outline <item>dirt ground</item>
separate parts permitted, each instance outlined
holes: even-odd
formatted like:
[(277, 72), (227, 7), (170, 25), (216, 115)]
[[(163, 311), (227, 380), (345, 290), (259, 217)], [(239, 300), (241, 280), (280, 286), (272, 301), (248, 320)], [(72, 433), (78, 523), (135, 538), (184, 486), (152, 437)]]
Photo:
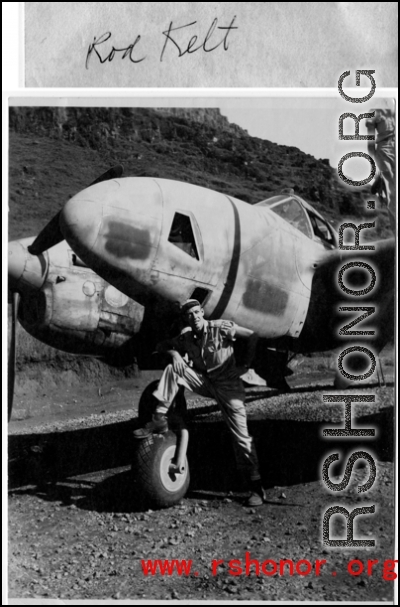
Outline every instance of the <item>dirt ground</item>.
[[(210, 600), (393, 601), (393, 584), (387, 571), (394, 556), (393, 409), (393, 366), (385, 367), (386, 387), (374, 385), (347, 393), (374, 393), (376, 402), (353, 406), (359, 425), (378, 429), (376, 439), (327, 439), (320, 436), (322, 427), (344, 423), (343, 405), (322, 403), (322, 395), (332, 393), (333, 373), (328, 370), (311, 373), (305, 366), (289, 379), (293, 392), (284, 395), (264, 387), (248, 387), (246, 403), (250, 429), (258, 452), (267, 502), (256, 508), (243, 507), (246, 492), (236, 472), (230, 439), (215, 402), (190, 394), (188, 398), (190, 489), (180, 504), (164, 510), (143, 510), (129, 469), (133, 448), (132, 429), (137, 426), (137, 403), (142, 390), (156, 375), (144, 372), (139, 378), (99, 388), (71, 387), (63, 393), (47, 394), (29, 405), (30, 416), (25, 415), (24, 403), (19, 403), (9, 427), (9, 596), (22, 598), (168, 600)], [(375, 539), (375, 547), (332, 548), (322, 545), (322, 521), (325, 510), (336, 503), (349, 509), (375, 505), (375, 513), (355, 518), (355, 538)], [(321, 479), (322, 462), (334, 451), (343, 454), (338, 467), (332, 466), (333, 482), (340, 482), (348, 456), (358, 449), (373, 453), (377, 468), (376, 480), (368, 493), (358, 493), (357, 487), (369, 477), (369, 467), (355, 467), (348, 488), (333, 495)], [(183, 559), (192, 561), (190, 574), (145, 574), (142, 564), (150, 559)], [(330, 527), (331, 539), (345, 538), (345, 518), (334, 516)], [(281, 560), (293, 561), (293, 573), (287, 563), (281, 571)]]

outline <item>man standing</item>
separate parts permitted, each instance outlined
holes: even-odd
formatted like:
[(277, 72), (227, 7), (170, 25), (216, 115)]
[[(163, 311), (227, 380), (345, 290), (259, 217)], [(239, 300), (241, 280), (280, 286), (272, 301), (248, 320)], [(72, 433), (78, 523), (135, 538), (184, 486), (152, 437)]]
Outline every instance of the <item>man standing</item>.
[(367, 145), (369, 154), (374, 158), (384, 181), (387, 197), (387, 204), (391, 229), (395, 235), (396, 229), (396, 166), (395, 125), (395, 120), (394, 113), (389, 109), (376, 109), (369, 112), (375, 112), (375, 116), (367, 120), (368, 134), (377, 136), (375, 141), (369, 140)]
[[(249, 507), (263, 504), (263, 492), (257, 458), (252, 439), (248, 433), (246, 413), (244, 404), (245, 392), (240, 376), (249, 368), (253, 359), (258, 338), (252, 330), (237, 326), (234, 322), (222, 320), (208, 321), (204, 320), (204, 310), (196, 299), (190, 299), (183, 304), (181, 309), (184, 319), (187, 324), (178, 337), (162, 342), (156, 348), (157, 352), (169, 354), (173, 362), (167, 366), (160, 380), (157, 390), (153, 393), (159, 402), (151, 422), (133, 433), (138, 437), (149, 432), (163, 433), (168, 430), (167, 412), (181, 385), (203, 396), (215, 398), (232, 435), (236, 458), (238, 467), (243, 470), (248, 481), (251, 493), (246, 503)], [(238, 369), (235, 360), (233, 346), (236, 337), (247, 338), (246, 362), (243, 368)], [(193, 365), (187, 364), (183, 358), (186, 354)]]

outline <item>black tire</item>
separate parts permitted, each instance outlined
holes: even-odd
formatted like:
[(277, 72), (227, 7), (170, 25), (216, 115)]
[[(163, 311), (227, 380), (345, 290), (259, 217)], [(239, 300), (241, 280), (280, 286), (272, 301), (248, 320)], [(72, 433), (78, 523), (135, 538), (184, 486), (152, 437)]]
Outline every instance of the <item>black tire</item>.
[(138, 440), (132, 463), (132, 470), (138, 494), (145, 505), (154, 508), (165, 508), (177, 504), (185, 495), (189, 486), (190, 476), (187, 458), (185, 460), (185, 471), (181, 474), (176, 474), (169, 472), (169, 466), (175, 454), (177, 441), (177, 436), (171, 430), (166, 433), (150, 435), (144, 439)]

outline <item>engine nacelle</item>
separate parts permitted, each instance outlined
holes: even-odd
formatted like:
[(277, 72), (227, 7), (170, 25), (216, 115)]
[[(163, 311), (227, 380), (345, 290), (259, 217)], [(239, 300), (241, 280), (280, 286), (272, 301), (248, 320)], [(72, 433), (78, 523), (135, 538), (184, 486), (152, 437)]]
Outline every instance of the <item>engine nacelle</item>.
[[(144, 317), (144, 307), (128, 297), (105, 281), (82, 263), (64, 241), (40, 256), (32, 256), (27, 249), (33, 239), (25, 239), (11, 243), (15, 258), (21, 249), (23, 256), (18, 273), (13, 282), (12, 287), (22, 293), (18, 316), (20, 323), (29, 334), (48, 345), (68, 352), (103, 357), (109, 356), (128, 344), (133, 346), (125, 350), (134, 356), (134, 336), (139, 332)], [(133, 362), (127, 358), (126, 364)]]

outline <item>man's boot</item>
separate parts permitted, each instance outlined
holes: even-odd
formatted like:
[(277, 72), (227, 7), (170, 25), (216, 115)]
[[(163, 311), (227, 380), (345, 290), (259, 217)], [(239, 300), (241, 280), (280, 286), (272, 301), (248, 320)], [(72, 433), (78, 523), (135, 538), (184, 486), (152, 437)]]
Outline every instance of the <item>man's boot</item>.
[(144, 427), (138, 429), (133, 431), (134, 438), (145, 438), (152, 433), (160, 434), (168, 431), (168, 421), (166, 415), (159, 413), (154, 413), (152, 416), (152, 420), (146, 423)]
[(254, 507), (262, 505), (264, 500), (264, 490), (260, 479), (250, 481), (250, 494), (245, 503), (245, 506), (250, 507)]

